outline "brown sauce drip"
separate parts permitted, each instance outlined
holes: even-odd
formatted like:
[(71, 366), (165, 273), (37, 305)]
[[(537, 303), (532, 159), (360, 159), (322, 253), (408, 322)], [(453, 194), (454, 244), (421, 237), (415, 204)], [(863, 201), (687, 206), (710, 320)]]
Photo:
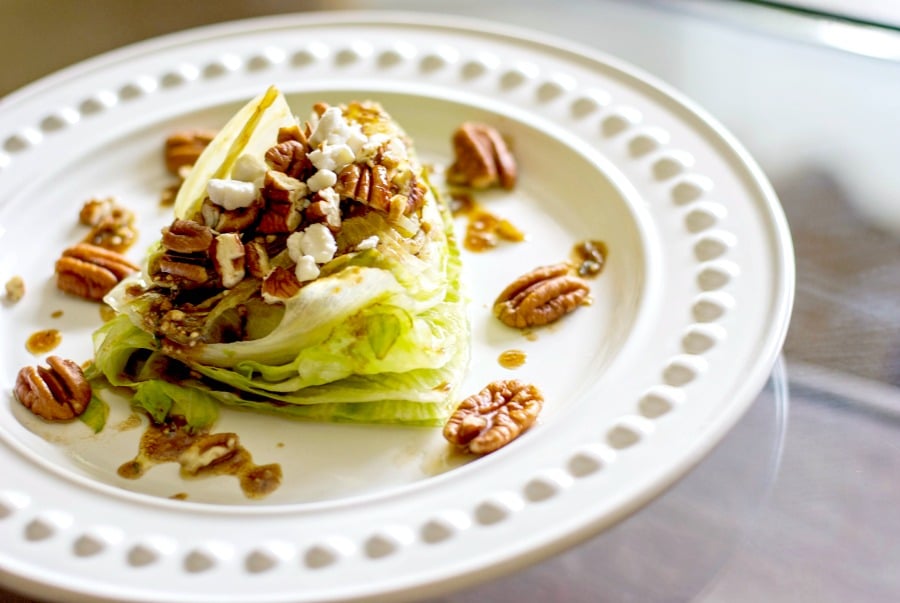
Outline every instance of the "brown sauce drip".
[(504, 368), (509, 369), (515, 369), (520, 367), (525, 364), (527, 357), (526, 353), (524, 351), (516, 349), (511, 349), (503, 352), (499, 355), (498, 360), (499, 364)]
[(35, 332), (26, 340), (26, 349), (31, 353), (37, 355), (47, 353), (56, 348), (60, 343), (62, 339), (60, 332), (56, 329), (48, 329)]
[(180, 473), (183, 478), (196, 478), (214, 475), (231, 475), (238, 478), (243, 492), (248, 498), (262, 498), (278, 488), (283, 480), (280, 464), (257, 465), (253, 463), (251, 454), (240, 444), (238, 436), (233, 433), (190, 432), (182, 425), (167, 423), (159, 425), (151, 423), (142, 437), (138, 455), (133, 459), (122, 464), (118, 469), (118, 475), (127, 479), (137, 479), (154, 465), (169, 462), (177, 462), (181, 467)]
[(525, 234), (510, 222), (487, 211), (468, 193), (456, 193), (451, 196), (450, 210), (454, 216), (467, 215), (468, 221), (463, 245), (468, 251), (479, 252), (494, 248), (498, 245), (500, 240), (512, 242), (522, 242), (525, 238)]
[(51, 313), (51, 318), (57, 319), (58, 318), (62, 317), (64, 313), (63, 312), (62, 310), (57, 310)]
[(577, 243), (572, 250), (572, 257), (576, 266), (576, 270), (579, 276), (592, 278), (598, 276), (603, 270), (605, 266), (608, 253), (607, 245), (603, 241), (593, 240), (587, 240)]
[(141, 415), (136, 412), (132, 412), (128, 417), (115, 426), (118, 431), (126, 431), (134, 429), (140, 427), (142, 422)]

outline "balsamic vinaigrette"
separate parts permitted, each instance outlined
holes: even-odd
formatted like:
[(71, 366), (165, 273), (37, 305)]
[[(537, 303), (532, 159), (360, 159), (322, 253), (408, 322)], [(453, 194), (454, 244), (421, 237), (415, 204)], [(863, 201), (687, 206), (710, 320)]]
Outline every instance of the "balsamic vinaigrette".
[(468, 193), (453, 193), (451, 197), (450, 209), (454, 216), (466, 216), (468, 220), (463, 246), (469, 251), (480, 252), (496, 247), (500, 240), (512, 242), (522, 242), (525, 238), (525, 234), (507, 220), (499, 217), (487, 211)]
[(525, 364), (527, 357), (526, 353), (524, 351), (516, 349), (510, 349), (501, 353), (498, 358), (498, 362), (503, 368), (510, 369), (515, 369), (520, 367)]
[(191, 432), (182, 423), (168, 422), (162, 424), (150, 424), (141, 439), (138, 456), (118, 467), (118, 475), (127, 479), (137, 479), (154, 465), (169, 462), (176, 462), (181, 466), (180, 473), (183, 478), (193, 478), (214, 475), (232, 475), (239, 479), (241, 489), (247, 498), (262, 498), (278, 488), (283, 480), (280, 464), (255, 465), (249, 451), (241, 445), (236, 433), (219, 433), (211, 434), (206, 431)]
[(48, 353), (54, 349), (60, 344), (62, 337), (59, 330), (55, 329), (48, 329), (35, 332), (26, 340), (26, 348), (31, 354), (38, 355)]

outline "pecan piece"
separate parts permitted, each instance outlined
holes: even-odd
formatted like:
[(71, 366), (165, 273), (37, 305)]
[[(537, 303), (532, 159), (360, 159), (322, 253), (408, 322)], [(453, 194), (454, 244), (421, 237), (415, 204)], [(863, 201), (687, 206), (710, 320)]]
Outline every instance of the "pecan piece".
[(307, 194), (308, 190), (306, 184), (284, 173), (273, 170), (268, 170), (265, 175), (262, 193), (264, 198), (269, 202), (285, 202), (294, 203), (298, 201)]
[(164, 150), (165, 162), (167, 170), (174, 175), (179, 175), (179, 169), (184, 166), (193, 166), (200, 155), (216, 135), (216, 131), (204, 130), (186, 130), (174, 133), (166, 139)]
[(162, 243), (165, 248), (176, 253), (189, 253), (206, 252), (212, 243), (213, 237), (213, 231), (207, 226), (191, 220), (175, 219), (172, 224), (162, 229)]
[(110, 197), (101, 199), (95, 198), (90, 199), (84, 203), (79, 213), (79, 222), (84, 225), (89, 226), (97, 226), (101, 220), (111, 214), (115, 205), (114, 199)]
[(263, 279), (270, 271), (269, 255), (266, 246), (260, 241), (255, 240), (248, 242), (245, 246), (245, 260), (246, 270), (255, 278)]
[(300, 290), (301, 285), (293, 271), (279, 266), (270, 272), (264, 279), (261, 290), (264, 300), (268, 303), (276, 303), (281, 302), (294, 296)]
[(242, 208), (237, 208), (230, 210), (221, 211), (218, 216), (215, 229), (221, 232), (240, 232), (250, 229), (257, 220), (261, 212), (263, 206), (263, 202), (261, 198), (257, 197), (249, 206)]
[(282, 172), (291, 177), (304, 181), (316, 171), (307, 155), (308, 147), (299, 141), (290, 139), (279, 143), (267, 150), (265, 157), (266, 161), (274, 170)]
[(86, 201), (79, 213), (79, 222), (93, 228), (85, 238), (83, 242), (120, 252), (126, 250), (137, 239), (137, 232), (134, 223), (135, 217), (133, 212), (118, 204), (113, 197), (101, 199), (95, 198)]
[(220, 433), (206, 435), (195, 441), (181, 456), (178, 460), (184, 475), (195, 476), (204, 472), (208, 472), (233, 460), (238, 456), (241, 450), (238, 436), (233, 433)]
[(449, 442), (466, 451), (477, 454), (486, 454), (494, 451), (509, 443), (530, 427), (535, 421), (542, 408), (543, 396), (536, 386), (513, 380), (501, 380), (492, 382), (479, 392), (462, 401), (444, 426), (443, 435)]
[(72, 419), (83, 413), (91, 399), (92, 389), (81, 368), (73, 361), (56, 356), (50, 356), (47, 360), (50, 368), (39, 366), (26, 366), (19, 371), (14, 388), (14, 393), (19, 402), (33, 413), (49, 421), (63, 421)]
[(387, 168), (382, 165), (362, 165), (353, 163), (346, 166), (338, 175), (338, 179), (333, 188), (340, 195), (376, 209), (387, 212), (390, 208), (390, 202), (393, 194)]
[(463, 124), (454, 132), (453, 141), (455, 160), (448, 169), (447, 178), (449, 182), (481, 189), (497, 185), (509, 190), (515, 186), (517, 175), (517, 168), (515, 160), (502, 137), (493, 127), (478, 123), (468, 122)]
[(305, 132), (301, 130), (297, 124), (279, 128), (277, 139), (277, 143), (280, 143), (292, 140), (300, 142), (305, 148), (309, 147), (308, 137)]
[(555, 321), (588, 302), (590, 293), (589, 287), (585, 281), (570, 274), (571, 267), (567, 264), (563, 263), (538, 268), (518, 278), (501, 292), (494, 304), (493, 309), (495, 316), (505, 324), (515, 328), (525, 328), (545, 325)]
[(245, 275), (245, 249), (238, 233), (225, 233), (218, 235), (214, 240), (210, 252), (216, 271), (219, 275), (223, 286), (228, 289), (232, 288), (242, 281)]
[(24, 281), (21, 276), (13, 276), (6, 282), (5, 286), (6, 296), (9, 301), (14, 303), (19, 301), (24, 297), (26, 289)]
[(86, 299), (100, 301), (115, 285), (140, 268), (120, 254), (104, 248), (85, 243), (81, 243), (71, 248), (66, 249), (56, 263), (57, 286), (60, 290)]
[(155, 265), (151, 267), (150, 273), (154, 282), (159, 285), (168, 287), (179, 286), (185, 288), (197, 288), (213, 281), (213, 275), (208, 265), (209, 261), (206, 256), (197, 256), (173, 254), (164, 254), (156, 260)]

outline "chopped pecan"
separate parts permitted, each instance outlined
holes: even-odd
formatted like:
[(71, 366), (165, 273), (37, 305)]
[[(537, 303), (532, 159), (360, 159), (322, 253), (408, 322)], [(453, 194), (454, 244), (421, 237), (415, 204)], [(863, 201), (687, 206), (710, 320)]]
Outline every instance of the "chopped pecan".
[(25, 283), (21, 276), (13, 276), (6, 282), (5, 286), (6, 296), (9, 301), (14, 303), (19, 301), (25, 296)]
[(279, 143), (272, 147), (266, 152), (265, 159), (272, 169), (284, 173), (289, 176), (304, 181), (316, 171), (307, 155), (308, 146), (297, 140), (288, 140)]
[(294, 203), (298, 201), (307, 194), (307, 188), (305, 184), (299, 180), (279, 171), (271, 170), (266, 172), (262, 191), (263, 197), (269, 202), (287, 202)]
[(19, 402), (36, 415), (50, 421), (63, 421), (72, 419), (83, 413), (91, 399), (92, 389), (81, 368), (77, 363), (57, 356), (50, 356), (47, 360), (49, 367), (37, 366), (26, 366), (19, 371), (14, 388), (14, 393)]
[(542, 408), (543, 396), (536, 386), (513, 380), (493, 381), (479, 392), (462, 401), (444, 426), (443, 435), (451, 443), (469, 452), (477, 454), (486, 454), (494, 451), (509, 443), (530, 427), (535, 421)]
[(259, 241), (254, 240), (249, 242), (245, 245), (245, 258), (246, 270), (255, 278), (263, 279), (270, 272), (269, 256), (265, 244)]
[(394, 195), (392, 191), (387, 168), (382, 165), (361, 165), (353, 163), (348, 165), (339, 172), (337, 182), (333, 188), (340, 195), (385, 212), (389, 211), (391, 199)]
[(137, 231), (134, 225), (135, 216), (133, 212), (115, 202), (114, 198), (99, 199), (95, 198), (85, 202), (79, 214), (79, 221), (83, 224), (93, 227), (90, 233), (84, 238), (83, 242), (120, 252), (125, 251), (137, 239)]
[(220, 232), (240, 232), (250, 229), (258, 219), (264, 204), (263, 200), (257, 197), (249, 206), (230, 210), (224, 210), (219, 213), (215, 228)]
[(318, 117), (322, 118), (321, 117), (330, 106), (328, 103), (322, 102), (318, 102), (313, 105), (312, 109)]
[(116, 285), (126, 277), (140, 268), (120, 254), (113, 251), (85, 243), (81, 243), (64, 251), (61, 257), (57, 260), (55, 268), (58, 288), (65, 292), (91, 300), (99, 301)]
[(150, 271), (151, 277), (156, 284), (169, 287), (177, 286), (188, 289), (202, 286), (214, 281), (214, 275), (209, 265), (209, 261), (206, 255), (201, 256), (181, 254), (163, 254), (155, 262)]
[(196, 476), (203, 472), (208, 471), (233, 459), (240, 452), (239, 437), (233, 433), (218, 433), (205, 435), (197, 439), (179, 458), (180, 463), (183, 474)]
[(340, 230), (342, 223), (342, 218), (340, 208), (337, 204), (327, 201), (317, 194), (312, 202), (305, 211), (305, 217), (308, 222), (315, 223), (324, 223), (334, 234)]
[(411, 180), (409, 189), (407, 193), (407, 214), (418, 210), (424, 203), (425, 197), (427, 190), (425, 185), (418, 181), (418, 179), (413, 176)]
[(223, 286), (228, 289), (232, 288), (242, 281), (245, 275), (245, 249), (238, 233), (225, 233), (218, 235), (214, 240), (210, 252), (216, 271), (219, 275)]
[(262, 294), (265, 301), (269, 303), (276, 303), (293, 297), (300, 290), (301, 285), (293, 271), (279, 266), (270, 272), (265, 278), (262, 285)]
[(213, 231), (207, 226), (191, 220), (175, 219), (172, 224), (162, 229), (162, 243), (165, 248), (176, 253), (187, 253), (207, 252), (213, 240)]
[(590, 293), (589, 287), (585, 281), (570, 274), (571, 267), (567, 264), (563, 263), (538, 268), (520, 277), (503, 290), (494, 303), (493, 310), (496, 317), (509, 326), (517, 328), (524, 328), (545, 325), (555, 321), (588, 302)]
[(478, 123), (468, 122), (463, 124), (454, 132), (453, 139), (455, 162), (448, 168), (447, 177), (449, 182), (481, 189), (497, 185), (510, 190), (515, 186), (517, 175), (517, 168), (515, 160), (502, 137), (493, 127)]
[(88, 226), (97, 226), (101, 220), (111, 214), (114, 206), (114, 199), (110, 197), (101, 199), (97, 198), (92, 198), (85, 202), (79, 214), (79, 220), (81, 224)]
[(217, 132), (206, 130), (186, 130), (174, 133), (166, 139), (164, 150), (165, 162), (167, 170), (174, 175), (178, 175), (181, 167), (194, 165), (202, 152), (215, 136)]
[(294, 124), (294, 125), (279, 128), (277, 139), (277, 143), (282, 143), (291, 140), (300, 142), (305, 148), (309, 148), (308, 137), (305, 132), (300, 129), (298, 125)]
[(272, 201), (268, 205), (257, 227), (258, 232), (269, 235), (293, 233), (300, 225), (303, 217), (300, 201), (291, 202), (289, 201)]

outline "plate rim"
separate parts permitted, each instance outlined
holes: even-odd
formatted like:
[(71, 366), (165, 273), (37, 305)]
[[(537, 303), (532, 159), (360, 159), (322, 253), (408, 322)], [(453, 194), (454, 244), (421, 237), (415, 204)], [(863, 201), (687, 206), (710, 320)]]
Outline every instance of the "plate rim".
[[(750, 377), (744, 380), (734, 396), (743, 400), (740, 404), (733, 404), (717, 423), (706, 428), (712, 434), (696, 440), (667, 479), (644, 491), (643, 496), (620, 508), (617, 514), (598, 517), (579, 530), (532, 547), (526, 555), (518, 555), (497, 564), (459, 576), (449, 576), (442, 582), (413, 585), (404, 590), (417, 596), (439, 584), (449, 587), (468, 577), (483, 579), (509, 571), (586, 539), (639, 509), (688, 472), (721, 440), (744, 413), (763, 386), (780, 352), (786, 335), (793, 303), (795, 270), (790, 234), (785, 216), (774, 191), (760, 168), (736, 138), (713, 117), (686, 96), (658, 78), (622, 60), (598, 50), (525, 28), (451, 15), (402, 11), (323, 11), (252, 18), (205, 26), (164, 35), (116, 49), (50, 74), (0, 99), (0, 109), (11, 107), (45, 91), (58, 83), (82, 77), (85, 72), (108, 68), (117, 63), (179, 45), (272, 27), (283, 29), (329, 24), (364, 25), (370, 24), (435, 27), (450, 32), (459, 30), (495, 36), (559, 51), (612, 67), (632, 80), (655, 89), (693, 115), (732, 152), (751, 175), (765, 202), (778, 251), (772, 255), (780, 259), (776, 291), (778, 325), (771, 332)], [(386, 591), (377, 596), (391, 597), (399, 593)]]

